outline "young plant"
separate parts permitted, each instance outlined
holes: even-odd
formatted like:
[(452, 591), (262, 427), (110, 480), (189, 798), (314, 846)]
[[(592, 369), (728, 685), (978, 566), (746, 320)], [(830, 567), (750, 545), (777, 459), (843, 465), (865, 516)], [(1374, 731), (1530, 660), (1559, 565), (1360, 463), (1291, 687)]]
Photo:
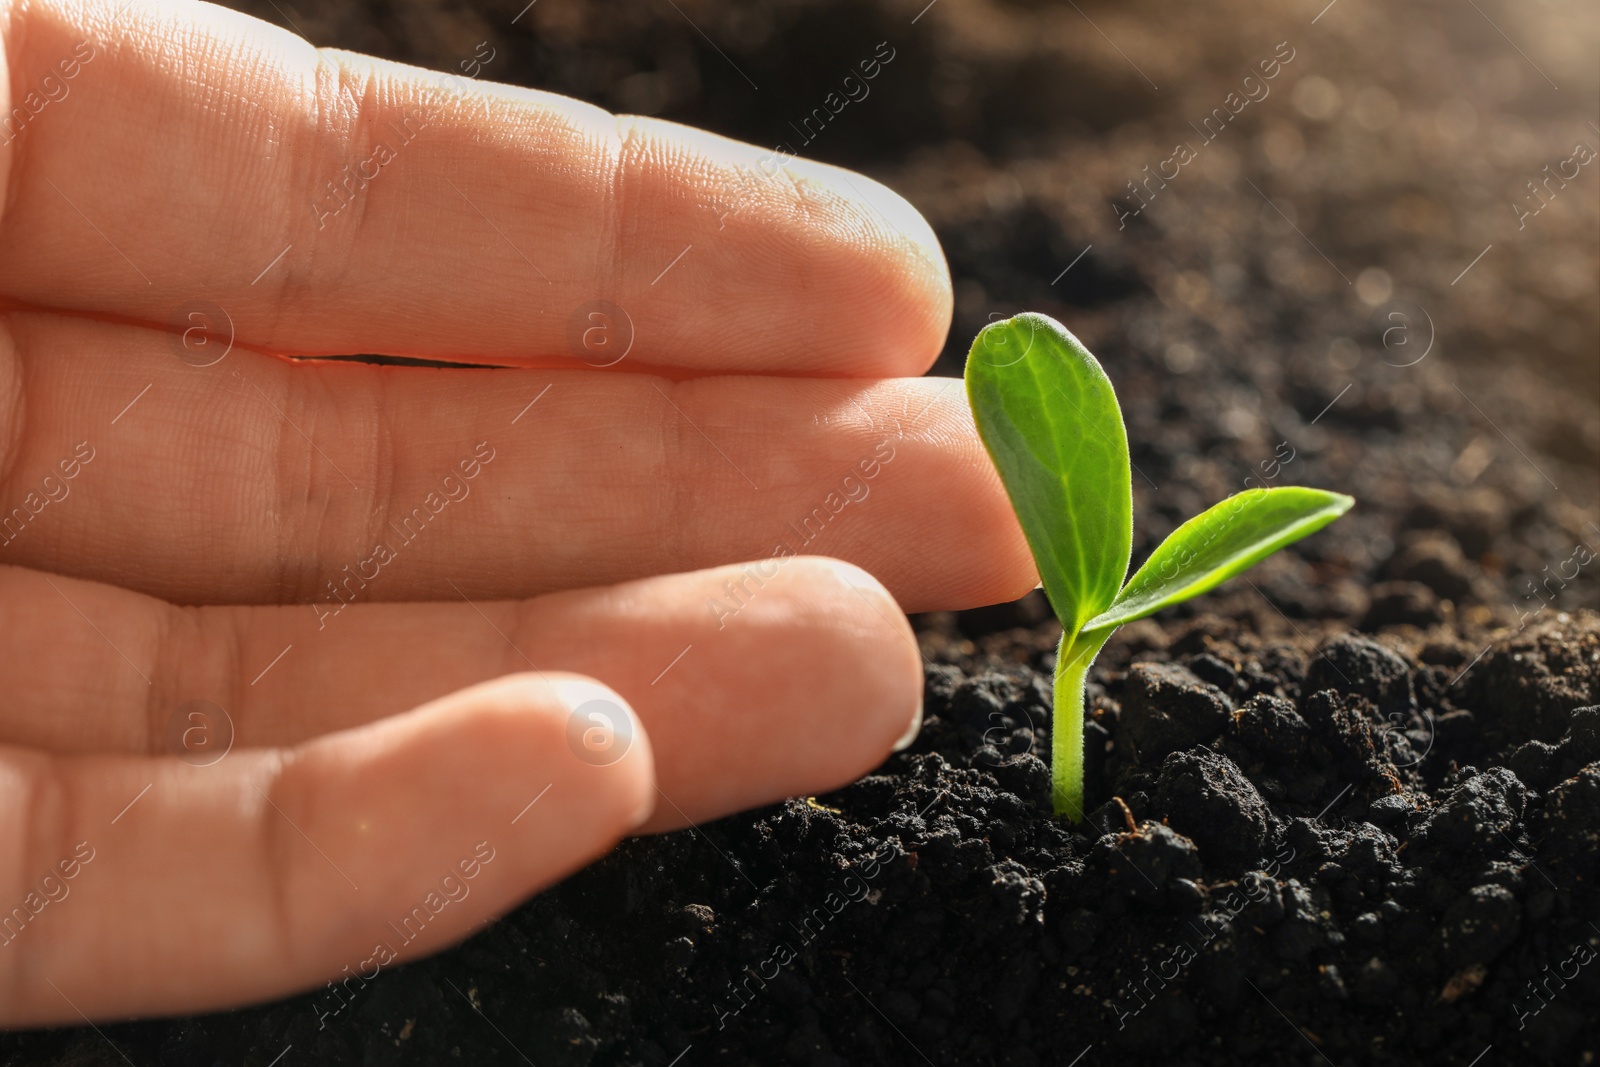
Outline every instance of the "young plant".
[(1064, 628), (1055, 668), (1051, 787), (1055, 811), (1075, 822), (1083, 818), (1084, 683), (1096, 655), (1118, 627), (1205, 592), (1285, 546), (1329, 524), (1354, 504), (1349, 496), (1303, 487), (1258, 488), (1235, 494), (1178, 527), (1125, 583), (1132, 543), (1131, 465), (1124, 424), (1114, 388), (1098, 362), (1069, 331), (1048, 316), (1030, 313), (988, 325), (975, 338), (964, 373), (976, 425), (1002, 479), (1038, 567), (1047, 596)]

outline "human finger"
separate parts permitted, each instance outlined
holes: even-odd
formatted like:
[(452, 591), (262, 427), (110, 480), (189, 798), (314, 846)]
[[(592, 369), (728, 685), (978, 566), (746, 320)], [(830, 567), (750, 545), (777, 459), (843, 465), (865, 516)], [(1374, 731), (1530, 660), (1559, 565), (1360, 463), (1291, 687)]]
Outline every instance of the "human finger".
[[(24, 116), (0, 127), (0, 294), (30, 303), (185, 328), (197, 302), (226, 307), (241, 341), (291, 354), (375, 353), (484, 361), (593, 358), (582, 339), (598, 320), (626, 329), (628, 364), (713, 372), (773, 372), (876, 377), (921, 374), (939, 354), (952, 311), (948, 271), (931, 228), (903, 199), (871, 179), (662, 121), (613, 115), (567, 98), (313, 47), (281, 28), (213, 5), (55, 1), (0, 4), (11, 77), (0, 82), (0, 115)], [(493, 57), (478, 56), (472, 69), (493, 77)]]
[(65, 753), (175, 754), (194, 763), (220, 762), (236, 749), (293, 747), (324, 733), (348, 729), (512, 671), (573, 672), (597, 678), (622, 694), (650, 730), (661, 797), (650, 830), (698, 822), (781, 799), (841, 787), (880, 763), (919, 723), (923, 666), (907, 621), (882, 586), (856, 567), (827, 559), (786, 557), (520, 601), (356, 605), (322, 618), (303, 606), (182, 609), (124, 590), (13, 568), (0, 568), (0, 622), (13, 637), (0, 646), (0, 682), (13, 696), (0, 716), (0, 743)]
[(235, 350), (210, 366), (191, 366), (176, 356), (185, 350), (162, 333), (54, 315), (0, 316), (0, 409), (18, 433), (0, 443), (0, 561), (104, 581), (183, 603), (310, 602), (330, 611), (346, 601), (521, 597), (772, 556), (775, 551), (829, 555), (855, 562), (883, 580), (907, 611), (958, 609), (1020, 597), (1038, 581), (1013, 511), (974, 428), (959, 380), (929, 378), (875, 382), (742, 376), (687, 381), (595, 371), (499, 371), (295, 363)]
[(568, 720), (598, 706), (625, 719), (627, 706), (613, 691), (576, 675), (518, 675), (456, 693), (412, 712), (285, 749), (242, 752), (212, 767), (195, 767), (169, 756), (52, 756), (15, 747), (0, 750), (0, 879), (11, 909), (0, 922), (0, 1024), (16, 1026), (216, 1009), (310, 988), (337, 977), (370, 980), (377, 971), (452, 943), (484, 921), (598, 856), (648, 815), (655, 801), (648, 739), (635, 725), (633, 746), (612, 764), (583, 759), (567, 742)]

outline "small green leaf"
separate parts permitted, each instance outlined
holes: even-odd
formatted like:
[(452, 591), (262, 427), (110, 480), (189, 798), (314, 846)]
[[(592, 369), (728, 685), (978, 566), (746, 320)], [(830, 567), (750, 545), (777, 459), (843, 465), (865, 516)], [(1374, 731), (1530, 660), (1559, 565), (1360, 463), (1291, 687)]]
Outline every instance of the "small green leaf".
[(1279, 549), (1326, 526), (1353, 506), (1352, 497), (1302, 486), (1247, 490), (1228, 498), (1180, 526), (1155, 551), (1121, 591), (1110, 608), (1084, 625), (1084, 632), (1113, 629), (1210, 590)]
[(1052, 746), (1052, 797), (1056, 812), (1077, 821), (1083, 819), (1085, 680), (1095, 657), (1117, 627), (1207, 591), (1279, 549), (1323, 527), (1353, 506), (1351, 497), (1300, 487), (1255, 490), (1227, 499), (1176, 530), (1124, 586), (1133, 533), (1130, 464), (1124, 426), (1114, 390), (1096, 359), (1062, 326), (1047, 317), (1029, 313), (986, 327), (974, 342), (965, 371), (969, 399), (978, 430), (1007, 490), (1063, 630), (1055, 668)]
[(980, 435), (995, 462), (1033, 554), (1049, 598), (1069, 637), (1114, 602), (1126, 574), (1131, 552), (1132, 508), (1129, 454), (1121, 412), (1113, 387), (1096, 359), (1061, 324), (1044, 315), (1029, 313), (989, 325), (977, 336), (969, 355), (965, 375), (970, 403)]

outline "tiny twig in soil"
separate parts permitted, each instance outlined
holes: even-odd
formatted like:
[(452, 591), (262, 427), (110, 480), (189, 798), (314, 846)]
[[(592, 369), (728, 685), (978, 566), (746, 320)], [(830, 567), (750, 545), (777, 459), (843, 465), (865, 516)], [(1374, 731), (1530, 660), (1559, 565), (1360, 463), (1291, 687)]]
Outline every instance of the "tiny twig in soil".
[(1136, 821), (1129, 807), (1122, 797), (1118, 796), (1114, 796), (1111, 801), (1119, 807), (1129, 834), (1132, 835), (1137, 834), (1138, 829)]

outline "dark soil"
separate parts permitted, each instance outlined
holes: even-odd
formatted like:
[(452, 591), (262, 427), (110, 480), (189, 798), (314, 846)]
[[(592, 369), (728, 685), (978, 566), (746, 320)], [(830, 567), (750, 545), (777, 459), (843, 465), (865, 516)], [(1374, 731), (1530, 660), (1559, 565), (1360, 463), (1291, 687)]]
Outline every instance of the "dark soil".
[[(1013, 605), (916, 619), (927, 661), (927, 724), (918, 743), (854, 786), (626, 846), (444, 955), (381, 975), (322, 1028), (312, 997), (206, 1017), (0, 1037), (4, 1063), (266, 1063), (807, 1064), (1593, 1064), (1600, 1053), (1600, 595), (1600, 399), (1596, 167), (1589, 165), (1519, 230), (1513, 205), (1543, 168), (1600, 141), (1593, 119), (1595, 15), (1578, 5), (1303, 4), (938, 3), (849, 2), (545, 3), (473, 12), (422, 1), (327, 4), (293, 18), (314, 40), (450, 69), (486, 38), (499, 48), (494, 76), (774, 144), (881, 40), (898, 49), (868, 97), (800, 151), (867, 170), (908, 195), (940, 231), (957, 284), (957, 323), (936, 373), (958, 374), (970, 336), (990, 317), (1028, 307), (1061, 317), (1102, 357), (1122, 397), (1135, 461), (1136, 561), (1181, 520), (1251, 481), (1324, 485), (1359, 498), (1352, 515), (1205, 598), (1119, 632), (1090, 676), (1089, 824), (1070, 829), (1047, 817), (1048, 680), (1058, 628), (1039, 594)], [(1212, 144), (1192, 130), (1282, 41), (1295, 56)], [(1127, 187), (1187, 139), (1199, 153), (1141, 209)]]

